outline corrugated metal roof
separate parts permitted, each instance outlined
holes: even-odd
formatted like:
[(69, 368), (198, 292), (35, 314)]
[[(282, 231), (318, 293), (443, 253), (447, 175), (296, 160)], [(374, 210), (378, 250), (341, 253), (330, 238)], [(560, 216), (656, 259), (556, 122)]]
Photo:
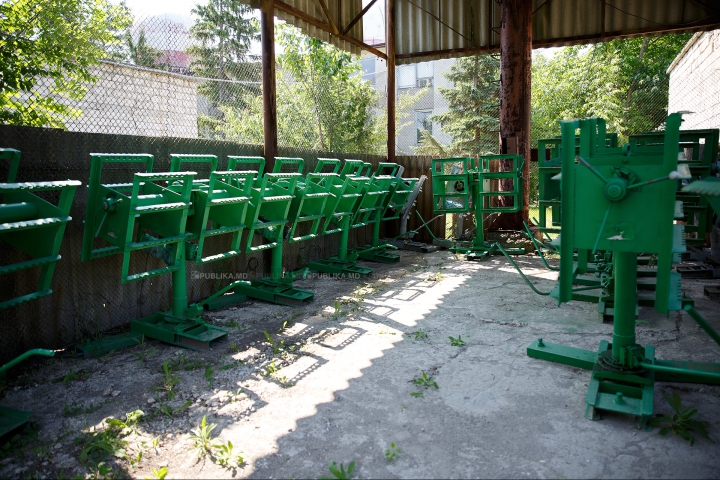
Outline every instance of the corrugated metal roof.
[[(533, 47), (549, 47), (591, 43), (616, 38), (651, 34), (661, 32), (696, 32), (720, 28), (720, 3), (716, 0), (528, 0), (533, 2)], [(395, 30), (397, 64), (403, 64), (464, 55), (474, 51), (499, 51), (501, 2), (497, 0), (395, 0), (396, 15)], [(301, 28), (307, 34), (355, 54), (361, 52), (359, 47), (282, 10), (275, 10), (278, 17)], [(341, 31), (362, 9), (362, 0), (324, 0), (333, 19)], [(284, 3), (327, 25), (327, 19), (317, 0), (283, 0)], [(357, 40), (363, 41), (361, 20), (347, 33)], [(246, 0), (255, 7), (259, 0)], [(379, 0), (377, 4), (384, 4), (384, 0)]]

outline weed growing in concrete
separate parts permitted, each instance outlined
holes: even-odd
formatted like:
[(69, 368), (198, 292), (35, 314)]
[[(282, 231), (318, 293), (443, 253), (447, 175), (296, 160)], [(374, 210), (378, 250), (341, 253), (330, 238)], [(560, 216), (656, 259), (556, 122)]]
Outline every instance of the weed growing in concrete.
[(283, 340), (276, 342), (274, 341), (269, 333), (263, 330), (263, 332), (267, 340), (270, 344), (274, 355), (282, 354), (285, 350), (285, 341)]
[(419, 330), (411, 333), (411, 335), (414, 335), (414, 339), (417, 340), (427, 340), (428, 338), (428, 334), (424, 331), (421, 329)]
[(127, 453), (125, 449), (129, 442), (124, 438), (132, 432), (136, 432), (136, 424), (141, 421), (144, 414), (141, 410), (136, 410), (125, 415), (127, 420), (112, 419), (106, 420), (107, 428), (102, 430), (83, 434), (82, 436), (75, 439), (75, 444), (80, 445), (81, 449), (79, 460), (84, 463), (91, 462), (95, 469), (101, 470), (101, 465), (108, 455), (128, 459)]
[(168, 400), (173, 400), (176, 394), (175, 390), (175, 386), (180, 382), (180, 378), (174, 373), (168, 361), (167, 361), (162, 364), (161, 371), (165, 376), (161, 380), (163, 385), (153, 387), (154, 390), (165, 391), (167, 395)]
[(274, 362), (270, 362), (272, 363), (266, 367), (266, 371), (264, 375), (265, 376), (271, 376), (275, 374), (279, 371), (279, 369), (275, 364)]
[(422, 397), (424, 396), (423, 392), (411, 392), (410, 395), (417, 398)]
[(211, 433), (217, 426), (216, 424), (212, 423), (208, 425), (206, 417), (204, 415), (198, 428), (192, 429), (192, 435), (190, 435), (189, 439), (193, 444), (191, 450), (194, 450), (198, 458), (201, 458), (211, 454), (212, 448), (212, 440)]
[(659, 414), (654, 418), (648, 421), (648, 426), (655, 426), (662, 425), (658, 433), (664, 436), (671, 432), (690, 442), (691, 447), (696, 442), (693, 433), (714, 443), (707, 433), (708, 422), (695, 420), (698, 414), (697, 408), (693, 406), (683, 408), (681, 404), (681, 397), (674, 391), (671, 397), (663, 393), (663, 397), (675, 412), (673, 415), (669, 416)]
[(208, 426), (206, 416), (203, 416), (200, 425), (196, 428), (192, 430), (192, 434), (189, 438), (193, 443), (192, 450), (194, 450), (199, 458), (210, 456), (214, 458), (220, 465), (226, 468), (233, 468), (238, 467), (244, 463), (244, 459), (241, 452), (236, 453), (230, 441), (224, 443), (216, 439), (212, 440), (212, 431), (218, 426), (212, 422)]
[(212, 445), (216, 452), (213, 454), (219, 465), (220, 465), (226, 468), (236, 468), (240, 466), (244, 463), (243, 453), (241, 452), (236, 453), (231, 442), (227, 440), (227, 443), (217, 442)]
[(154, 354), (158, 350), (153, 347), (149, 347), (145, 341), (145, 337), (144, 334), (138, 342), (137, 338), (135, 341), (140, 347), (140, 352), (134, 352), (131, 354), (138, 359), (138, 364), (142, 365), (146, 362), (150, 355)]
[(205, 370), (204, 376), (207, 381), (208, 381), (209, 387), (209, 388), (213, 389), (214, 382), (213, 371), (212, 366), (207, 366)]
[(280, 385), (284, 388), (288, 388), (294, 386), (294, 383), (289, 381), (286, 376), (282, 376), (277, 379)]
[(148, 477), (145, 477), (145, 480), (163, 480), (167, 477), (168, 471), (167, 467), (163, 467), (159, 469), (153, 469), (152, 472), (153, 475), (152, 478)]
[(98, 410), (103, 406), (112, 400), (106, 400), (97, 404), (97, 405), (91, 402), (87, 407), (82, 405), (75, 402), (71, 404), (65, 403), (63, 409), (63, 416), (70, 417), (79, 415), (92, 413)]
[(333, 317), (332, 315), (333, 320), (338, 320), (339, 316), (341, 315), (342, 311), (341, 303), (335, 299), (334, 304), (334, 310)]
[[(352, 478), (352, 474), (354, 470), (355, 466), (354, 460), (349, 463), (347, 471), (346, 471), (344, 466), (341, 462), (339, 469), (337, 465), (334, 461), (330, 463), (328, 468), (331, 473), (335, 479), (342, 480), (348, 480)], [(321, 480), (333, 480), (328, 477), (321, 477)]]
[(74, 381), (85, 380), (91, 377), (91, 373), (86, 369), (81, 369), (76, 372), (74, 369), (71, 369), (69, 373), (61, 377), (56, 378), (51, 382), (56, 383), (62, 382), (68, 384)]
[(176, 359), (169, 359), (169, 365), (172, 370), (176, 370), (193, 371), (200, 368), (206, 367), (206, 363), (200, 359), (196, 359), (190, 358), (183, 352), (181, 352)]
[(401, 453), (401, 451), (397, 446), (395, 443), (391, 443), (390, 448), (385, 450), (385, 455), (387, 460), (390, 461), (396, 459), (398, 453)]
[(428, 376), (426, 372), (422, 372), (422, 376), (412, 382), (413, 384), (424, 387), (426, 389), (433, 387), (437, 389), (439, 388), (438, 384)]
[(466, 345), (465, 341), (461, 340), (461, 335), (458, 335), (457, 339), (451, 336), (447, 337), (451, 340), (451, 346), (456, 346), (461, 347)]
[(192, 404), (192, 400), (188, 400), (182, 405), (176, 408), (171, 407), (170, 405), (166, 405), (162, 403), (160, 404), (159, 411), (170, 418), (173, 418), (175, 414), (187, 408)]

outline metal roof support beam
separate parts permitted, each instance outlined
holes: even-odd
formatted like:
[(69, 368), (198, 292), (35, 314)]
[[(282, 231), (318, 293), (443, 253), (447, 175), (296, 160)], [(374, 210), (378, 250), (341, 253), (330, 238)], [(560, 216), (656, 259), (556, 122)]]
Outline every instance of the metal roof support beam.
[[(501, 24), (500, 39), (501, 45), (500, 130), (501, 152), (508, 154), (521, 154), (525, 160), (523, 168), (523, 178), (528, 180), (530, 157), (531, 72), (532, 36), (532, 2), (525, 0), (502, 0), (501, 9)], [(516, 214), (502, 214), (499, 219), (499, 228), (506, 229), (521, 230), (522, 221), (528, 219), (529, 190), (525, 184), (523, 191), (524, 199), (523, 211)]]
[(277, 152), (277, 126), (276, 93), (275, 51), (274, 12), (274, 0), (260, 0), (260, 22), (262, 57), (262, 84), (263, 106), (264, 146), (264, 154), (266, 162), (266, 171), (272, 172)]
[(386, 0), (386, 41), (387, 63), (387, 144), (387, 154), (388, 162), (395, 162), (396, 111), (395, 110), (396, 104), (395, 97), (396, 91), (395, 72), (396, 68), (395, 53), (395, 0)]
[(376, 2), (378, 0), (371, 0), (369, 4), (364, 8), (362, 10), (355, 18), (353, 18), (351, 22), (343, 29), (342, 34), (346, 35), (352, 28), (367, 12)]
[(332, 16), (324, 0), (315, 0), (318, 2), (326, 17), (334, 35), (339, 36), (340, 33), (332, 18)]

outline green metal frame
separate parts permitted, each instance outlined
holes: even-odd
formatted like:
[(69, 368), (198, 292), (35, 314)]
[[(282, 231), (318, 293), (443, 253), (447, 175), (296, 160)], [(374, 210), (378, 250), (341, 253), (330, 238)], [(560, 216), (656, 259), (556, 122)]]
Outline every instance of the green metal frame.
[[(551, 294), (561, 303), (571, 300), (577, 267), (573, 260), (573, 248), (612, 251), (614, 266), (614, 317), (612, 342), (602, 341), (597, 352), (544, 342), (541, 338), (527, 348), (529, 356), (593, 371), (586, 398), (586, 418), (596, 420), (600, 411), (611, 411), (633, 415), (638, 419), (637, 427), (644, 428), (652, 414), (654, 380), (671, 379), (675, 381), (720, 383), (720, 364), (655, 360), (653, 346), (641, 346), (636, 343), (635, 328), (635, 312), (637, 301), (637, 272), (638, 252), (658, 254), (657, 281), (654, 306), (661, 314), (681, 308), (680, 278), (678, 274), (670, 271), (672, 264), (684, 247), (681, 225), (673, 225), (677, 180), (684, 176), (678, 173), (677, 154), (681, 116), (674, 113), (667, 118), (663, 151), (624, 148), (597, 150), (593, 146), (597, 137), (597, 123), (589, 120), (562, 121), (562, 146), (575, 146), (575, 130), (580, 129), (579, 152), (572, 148), (562, 148), (562, 193), (561, 259), (559, 282)], [(686, 310), (695, 312), (691, 305)]]
[[(476, 224), (475, 234), (471, 242), (451, 241), (450, 251), (465, 254), (468, 260), (483, 260), (492, 255), (503, 255), (495, 244), (486, 242), (482, 223), (483, 215), (487, 213), (513, 213), (523, 210), (523, 193), (522, 170), (524, 161), (521, 155), (489, 155), (475, 158), (460, 158), (432, 159), (433, 206), (436, 214), (448, 213), (459, 214), (474, 212)], [(513, 188), (505, 191), (492, 190), (492, 183), (510, 179)], [(512, 206), (495, 206), (493, 201), (503, 197), (512, 197)], [(491, 163), (498, 162), (504, 164), (509, 161), (513, 164), (509, 170), (494, 169)], [(524, 248), (504, 249), (508, 254), (525, 254)]]
[[(82, 183), (77, 181), (31, 182), (14, 183), (20, 160), (20, 152), (12, 149), (0, 149), (0, 158), (11, 161), (8, 178), (9, 183), (0, 183), (0, 244), (4, 243), (9, 244), (28, 255), (31, 259), (26, 261), (0, 266), (0, 275), (5, 275), (32, 268), (40, 267), (39, 279), (34, 292), (0, 302), (0, 309), (9, 308), (51, 294), (52, 280), (56, 264), (61, 258), (59, 253), (66, 225), (72, 219), (69, 215), (76, 188)], [(59, 192), (58, 203), (54, 204), (38, 196), (34, 192), (53, 192)]]

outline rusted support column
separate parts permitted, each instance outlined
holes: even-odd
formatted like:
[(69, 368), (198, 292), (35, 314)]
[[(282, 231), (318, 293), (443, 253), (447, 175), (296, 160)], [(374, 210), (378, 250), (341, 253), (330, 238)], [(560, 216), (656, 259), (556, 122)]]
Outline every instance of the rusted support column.
[(387, 156), (389, 162), (395, 162), (395, 128), (396, 113), (395, 109), (396, 105), (395, 96), (396, 89), (395, 76), (395, 0), (386, 0), (386, 41), (387, 67), (387, 131), (388, 135), (387, 146)]
[(501, 30), (500, 34), (501, 52), (500, 130), (501, 153), (520, 153), (525, 160), (523, 175), (525, 180), (524, 191), (524, 205), (522, 213), (501, 215), (495, 225), (502, 229), (513, 229), (518, 230), (522, 228), (522, 220), (528, 219), (529, 185), (531, 94), (532, 11), (532, 0), (502, 0), (501, 11)]
[(263, 123), (264, 127), (264, 154), (266, 161), (265, 171), (272, 171), (277, 153), (277, 127), (276, 94), (275, 56), (274, 41), (274, 0), (260, 0), (260, 11), (262, 62)]

